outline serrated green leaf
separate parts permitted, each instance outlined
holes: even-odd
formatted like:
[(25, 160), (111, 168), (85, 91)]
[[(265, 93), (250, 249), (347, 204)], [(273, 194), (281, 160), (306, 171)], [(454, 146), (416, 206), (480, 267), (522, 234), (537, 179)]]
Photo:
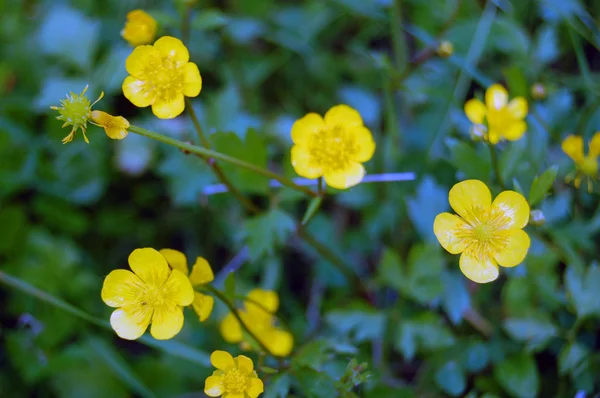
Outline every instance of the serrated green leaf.
[(254, 261), (266, 255), (273, 253), (276, 247), (285, 243), (290, 235), (295, 231), (296, 225), (295, 221), (286, 213), (277, 209), (273, 209), (268, 212), (251, 218), (244, 222), (243, 233), (245, 240), (248, 245), (250, 258)]
[(534, 206), (543, 200), (545, 196), (551, 188), (556, 178), (558, 169), (557, 167), (551, 167), (539, 176), (536, 176), (531, 187), (529, 194), (529, 199), (528, 199), (530, 206)]

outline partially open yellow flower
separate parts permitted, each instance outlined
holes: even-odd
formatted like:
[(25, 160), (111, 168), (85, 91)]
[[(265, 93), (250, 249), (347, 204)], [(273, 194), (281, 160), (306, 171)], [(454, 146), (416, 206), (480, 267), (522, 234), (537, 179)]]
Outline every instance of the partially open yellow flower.
[(80, 94), (75, 94), (72, 92), (68, 94), (66, 99), (61, 100), (61, 107), (53, 106), (49, 108), (58, 111), (60, 115), (56, 119), (64, 121), (63, 128), (67, 126), (73, 126), (71, 131), (62, 141), (64, 145), (72, 141), (76, 132), (80, 129), (84, 137), (85, 142), (90, 143), (86, 135), (87, 124), (92, 114), (91, 108), (104, 97), (103, 91), (94, 103), (90, 103), (89, 99), (85, 95), (88, 88), (87, 84), (86, 86)]
[(157, 31), (157, 23), (154, 18), (142, 10), (137, 9), (130, 11), (127, 15), (127, 21), (124, 28), (121, 32), (121, 36), (133, 46), (145, 45), (153, 42)]
[(449, 201), (451, 206), (458, 215), (443, 212), (437, 216), (434, 222), (434, 232), (442, 247), (452, 254), (462, 253), (460, 259), (460, 269), (466, 277), (477, 283), (486, 283), (495, 280), (499, 274), (498, 265), (505, 267), (513, 267), (521, 263), (525, 258), (530, 245), (530, 238), (523, 229), (528, 223), (530, 211), (529, 205), (522, 195), (513, 191), (503, 191), (492, 201), (490, 190), (483, 182), (476, 180), (466, 180), (455, 185), (449, 192)]
[(185, 107), (184, 96), (195, 97), (200, 93), (202, 85), (200, 73), (195, 63), (189, 62), (189, 52), (183, 43), (177, 38), (167, 36), (159, 38), (153, 45), (137, 46), (126, 60), (126, 70), (130, 75), (123, 82), (122, 89), (125, 97), (138, 107), (152, 106), (152, 111), (159, 119), (171, 119), (182, 113)]
[[(289, 355), (293, 348), (293, 336), (288, 332), (275, 326), (276, 317), (274, 316), (279, 306), (279, 299), (276, 292), (259, 289), (254, 289), (247, 295), (247, 299), (244, 303), (244, 310), (239, 311), (240, 317), (244, 323), (257, 338), (262, 342), (272, 355), (279, 356), (285, 356)], [(234, 315), (230, 313), (223, 320), (220, 327), (224, 340), (230, 343), (242, 343), (242, 347), (250, 347), (251, 342), (246, 340), (242, 327)]]
[(94, 124), (103, 127), (108, 137), (112, 139), (117, 139), (119, 140), (124, 138), (129, 134), (127, 129), (131, 126), (128, 120), (121, 116), (113, 116), (105, 112), (96, 110), (91, 112), (91, 118)]
[(204, 392), (208, 397), (241, 398), (257, 398), (264, 390), (263, 382), (259, 379), (254, 368), (253, 361), (249, 358), (242, 355), (238, 356), (234, 359), (231, 354), (225, 351), (214, 351), (210, 356), (211, 363), (217, 370), (210, 376), (206, 379)]
[(576, 188), (579, 188), (582, 179), (587, 179), (588, 191), (591, 192), (593, 188), (593, 181), (598, 178), (598, 157), (600, 154), (600, 132), (596, 132), (589, 144), (588, 156), (584, 154), (584, 142), (581, 136), (570, 135), (562, 142), (562, 149), (574, 162), (577, 168), (575, 176), (571, 175), (567, 176), (567, 181), (572, 181)]
[(292, 128), (291, 134), (294, 145), (291, 150), (291, 160), (294, 170), (302, 177), (313, 179), (323, 176), (327, 185), (339, 189), (345, 189), (358, 184), (363, 178), (366, 172), (362, 164), (371, 159), (375, 150), (375, 143), (369, 129), (364, 126), (360, 114), (352, 108), (346, 105), (338, 105), (333, 107), (326, 113), (324, 118), (315, 113), (310, 113), (295, 122)]
[[(189, 279), (193, 287), (206, 285), (214, 280), (214, 273), (207, 260), (202, 257), (197, 257), (190, 275), (189, 272), (187, 259), (185, 255), (177, 250), (169, 249), (161, 249), (160, 252), (165, 258), (172, 269), (176, 269), (184, 273)], [(211, 315), (214, 305), (214, 297), (195, 291), (192, 306), (199, 318), (200, 322), (204, 321)]]
[(485, 95), (485, 104), (478, 99), (472, 99), (466, 102), (464, 109), (469, 120), (474, 124), (473, 128), (485, 131), (484, 138), (492, 144), (496, 144), (503, 139), (511, 141), (519, 140), (523, 135), (527, 129), (527, 125), (524, 119), (527, 115), (528, 111), (528, 105), (526, 99), (522, 97), (517, 97), (508, 102), (508, 94), (505, 88), (498, 84), (494, 84), (487, 89)]
[(119, 337), (130, 340), (136, 339), (143, 335), (151, 322), (150, 332), (153, 337), (160, 340), (169, 339), (178, 334), (184, 324), (183, 307), (191, 304), (194, 299), (194, 292), (191, 283), (185, 274), (177, 269), (171, 270), (164, 257), (157, 251), (151, 248), (135, 249), (129, 257), (129, 264), (133, 272), (121, 269), (112, 271), (105, 279), (101, 293), (102, 300), (109, 306), (117, 308), (112, 314), (110, 320), (111, 325)]

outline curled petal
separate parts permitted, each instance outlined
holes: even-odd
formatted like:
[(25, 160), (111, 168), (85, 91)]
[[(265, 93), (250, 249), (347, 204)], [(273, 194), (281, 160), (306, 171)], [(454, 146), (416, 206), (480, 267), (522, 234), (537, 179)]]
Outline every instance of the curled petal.
[(267, 347), (273, 356), (285, 357), (289, 355), (293, 349), (294, 341), (292, 334), (284, 330), (273, 328), (268, 332), (266, 333), (266, 337), (264, 342)]
[(250, 381), (250, 385), (247, 387), (246, 392), (250, 398), (257, 398), (260, 394), (264, 392), (264, 386), (262, 381), (258, 378), (252, 378)]
[(508, 101), (508, 94), (505, 88), (498, 84), (494, 84), (487, 89), (485, 95), (486, 105), (488, 109), (494, 109), (498, 110), (506, 106)]
[(453, 186), (449, 193), (449, 202), (451, 206), (464, 220), (473, 225), (476, 221), (477, 216), (482, 210), (486, 211), (490, 208), (491, 202), (491, 193), (487, 186), (482, 182), (478, 180), (465, 180)]
[(251, 302), (255, 302), (261, 305), (261, 307), (272, 313), (276, 312), (279, 306), (279, 298), (277, 292), (269, 290), (255, 289), (249, 292), (247, 296), (251, 301)]
[(569, 135), (562, 143), (561, 147), (564, 153), (568, 155), (576, 163), (581, 163), (584, 158), (584, 151), (583, 153), (584, 145), (583, 139), (581, 136)]
[(195, 63), (189, 62), (184, 67), (184, 81), (183, 94), (188, 97), (194, 97), (198, 96), (201, 90), (202, 86), (202, 81), (200, 73), (198, 68)]
[(600, 154), (600, 132), (596, 132), (592, 138), (589, 144), (589, 155), (593, 157), (598, 157)]
[(220, 326), (220, 330), (223, 337), (226, 342), (231, 343), (237, 343), (242, 341), (243, 337), (241, 326), (239, 322), (232, 313), (228, 313), (222, 321)]
[(170, 119), (174, 118), (178, 116), (184, 111), (185, 107), (184, 95), (181, 93), (177, 93), (174, 97), (165, 99), (157, 99), (152, 105), (152, 111), (155, 116), (161, 119)]
[(360, 183), (366, 173), (365, 168), (359, 163), (353, 162), (348, 165), (347, 168), (339, 170), (325, 170), (324, 177), (326, 184), (337, 189), (347, 189)]
[(318, 178), (323, 175), (323, 170), (321, 166), (315, 162), (309, 151), (306, 147), (299, 145), (294, 145), (291, 150), (291, 162), (293, 167), (297, 174), (305, 178), (312, 179)]
[(173, 269), (177, 269), (187, 275), (189, 271), (188, 270), (187, 258), (182, 252), (172, 249), (162, 249), (158, 251), (164, 256), (169, 266)]
[(159, 52), (162, 57), (166, 57), (171, 59), (181, 64), (189, 62), (189, 53), (187, 48), (182, 41), (174, 37), (168, 36), (163, 36), (154, 43), (153, 47)]
[[(183, 327), (184, 321), (183, 309), (181, 307), (174, 305), (165, 305), (155, 309), (152, 319), (152, 323), (150, 332), (153, 337), (158, 340), (166, 340), (171, 338), (178, 334)], [(174, 272), (180, 272), (175, 270)]]
[(134, 340), (142, 336), (146, 330), (152, 317), (152, 310), (149, 306), (135, 305), (129, 305), (116, 310), (111, 315), (110, 320), (110, 324), (117, 334), (120, 337), (127, 340)]
[(213, 271), (208, 262), (205, 258), (201, 257), (197, 257), (196, 261), (193, 267), (190, 276), (190, 280), (193, 286), (204, 285), (213, 281), (214, 279), (214, 275)]
[(469, 243), (469, 240), (464, 236), (469, 234), (471, 227), (461, 218), (455, 215), (448, 213), (440, 213), (435, 219), (433, 228), (436, 236), (439, 242), (445, 250), (452, 254), (458, 254), (464, 251)]
[(307, 143), (311, 140), (314, 135), (319, 134), (319, 132), (325, 128), (325, 123), (322, 117), (315, 113), (310, 113), (305, 116), (294, 123), (292, 127), (291, 134), (292, 140), (294, 144), (303, 144)]
[(217, 350), (212, 353), (210, 359), (212, 365), (216, 368), (220, 370), (227, 371), (235, 367), (235, 363), (233, 357), (229, 353), (225, 351)]
[(485, 117), (487, 110), (484, 104), (478, 99), (471, 99), (465, 103), (464, 111), (467, 117), (472, 123), (477, 124), (484, 124)]
[(467, 250), (461, 254), (459, 265), (461, 270), (466, 277), (476, 283), (487, 283), (496, 280), (499, 274), (498, 266), (493, 258), (476, 254)]
[(325, 115), (324, 119), (327, 126), (331, 128), (336, 127), (344, 127), (349, 129), (354, 127), (358, 127), (363, 125), (363, 121), (359, 113), (359, 112), (347, 105), (337, 105), (331, 108)]
[(518, 230), (508, 236), (506, 241), (506, 245), (503, 251), (495, 255), (495, 259), (498, 263), (500, 265), (504, 267), (513, 267), (522, 263), (526, 256), (530, 245), (530, 239), (527, 233), (522, 230)]
[(194, 310), (199, 318), (200, 322), (204, 322), (209, 317), (212, 312), (214, 305), (214, 298), (211, 296), (205, 295), (196, 291), (194, 295), (194, 300), (192, 304)]
[(140, 292), (144, 287), (144, 282), (132, 272), (127, 270), (114, 270), (105, 278), (101, 293), (102, 300), (110, 307), (120, 307), (130, 305), (135, 303)]
[(130, 255), (128, 260), (132, 271), (146, 283), (154, 287), (160, 287), (166, 282), (170, 275), (170, 269), (164, 257), (157, 251), (151, 248), (135, 249)]
[(498, 228), (505, 229), (523, 229), (527, 224), (529, 219), (530, 209), (529, 205), (524, 197), (520, 194), (514, 191), (509, 190), (501, 193), (497, 196), (492, 204), (491, 213), (493, 218), (501, 217), (501, 224)]
[(253, 362), (251, 359), (243, 355), (240, 355), (235, 358), (235, 362), (237, 369), (241, 371), (243, 374), (248, 375), (253, 372), (254, 369)]

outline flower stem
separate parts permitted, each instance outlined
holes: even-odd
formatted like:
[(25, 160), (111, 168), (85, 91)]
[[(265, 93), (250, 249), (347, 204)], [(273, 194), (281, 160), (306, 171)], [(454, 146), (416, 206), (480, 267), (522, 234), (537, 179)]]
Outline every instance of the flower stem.
[(201, 126), (198, 118), (194, 109), (191, 101), (187, 98), (185, 98), (186, 105), (186, 109), (192, 121), (197, 132), (197, 134), (201, 143), (205, 148), (210, 149), (211, 145), (209, 141), (206, 137)]
[(490, 143), (489, 142), (488, 146), (490, 150), (491, 159), (493, 168), (494, 168), (494, 172), (498, 183), (503, 190), (506, 190), (506, 187), (502, 178), (502, 176), (500, 170), (499, 163), (496, 150), (494, 145)]
[(287, 178), (271, 171), (260, 167), (253, 164), (225, 154), (191, 144), (185, 143), (164, 135), (133, 125), (128, 128), (129, 131), (167, 144), (197, 155), (223, 161), (246, 169), (269, 178), (276, 180), (283, 185), (301, 192), (313, 197), (319, 196), (317, 193), (305, 187), (299, 185)]

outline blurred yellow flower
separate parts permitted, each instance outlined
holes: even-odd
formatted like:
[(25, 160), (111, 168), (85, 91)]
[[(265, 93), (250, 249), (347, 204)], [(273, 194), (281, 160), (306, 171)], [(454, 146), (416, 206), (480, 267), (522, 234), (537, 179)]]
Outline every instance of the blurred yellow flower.
[[(206, 285), (214, 280), (214, 273), (207, 260), (202, 257), (197, 257), (190, 275), (189, 272), (187, 259), (185, 255), (177, 250), (169, 249), (161, 249), (160, 252), (165, 258), (172, 269), (176, 269), (184, 273), (189, 279), (193, 287)], [(195, 291), (192, 306), (199, 318), (200, 322), (204, 321), (211, 315), (214, 305), (214, 297)]]
[(206, 379), (204, 392), (208, 397), (241, 398), (256, 398), (265, 391), (263, 383), (256, 373), (253, 362), (250, 358), (242, 355), (238, 356), (234, 359), (228, 352), (216, 350), (212, 353), (210, 359), (212, 364), (217, 370), (210, 376)]
[[(239, 311), (240, 318), (253, 334), (262, 342), (272, 355), (283, 357), (289, 355), (293, 348), (293, 337), (290, 333), (275, 326), (276, 317), (274, 316), (279, 306), (279, 299), (277, 293), (273, 291), (254, 289), (247, 295), (247, 299), (244, 303), (244, 310)], [(248, 341), (239, 322), (233, 314), (229, 313), (223, 320), (220, 327), (223, 338), (230, 343), (242, 343), (242, 347), (250, 347), (252, 341)]]
[(522, 195), (513, 191), (503, 191), (492, 201), (490, 190), (483, 182), (476, 180), (466, 180), (455, 185), (449, 192), (449, 201), (451, 206), (459, 216), (444, 212), (437, 216), (434, 222), (434, 232), (442, 247), (452, 254), (462, 253), (459, 262), (461, 270), (466, 277), (477, 283), (486, 283), (494, 280), (499, 276), (498, 264), (504, 267), (514, 267), (524, 260), (530, 245), (530, 238), (523, 229), (528, 223), (530, 211), (529, 205)]
[(562, 149), (574, 162), (577, 168), (575, 176), (571, 175), (567, 176), (567, 182), (573, 181), (574, 186), (579, 188), (582, 179), (587, 179), (588, 191), (591, 192), (593, 187), (593, 181), (597, 179), (598, 175), (598, 157), (600, 154), (600, 132), (596, 132), (589, 144), (589, 149), (587, 157), (584, 153), (584, 142), (581, 136), (570, 135), (562, 142)]
[(128, 258), (129, 264), (133, 272), (121, 269), (112, 271), (105, 279), (101, 293), (102, 300), (109, 306), (117, 308), (112, 314), (110, 320), (111, 325), (119, 337), (130, 340), (140, 338), (151, 322), (150, 334), (155, 338), (161, 340), (173, 338), (181, 329), (184, 322), (183, 307), (191, 304), (194, 299), (194, 292), (191, 283), (184, 273), (177, 269), (171, 270), (164, 257), (157, 251), (151, 248), (135, 249)]
[(58, 111), (60, 115), (55, 118), (64, 121), (63, 128), (67, 126), (72, 126), (72, 130), (66, 137), (62, 139), (63, 144), (71, 142), (77, 130), (81, 129), (85, 142), (90, 143), (86, 135), (87, 123), (91, 116), (91, 108), (104, 97), (103, 91), (94, 103), (90, 103), (89, 99), (85, 95), (88, 88), (87, 84), (86, 86), (80, 94), (75, 94), (71, 92), (68, 94), (66, 99), (61, 100), (61, 107), (53, 106), (49, 108)]
[(464, 109), (469, 120), (474, 124), (473, 128), (485, 132), (484, 138), (492, 144), (497, 144), (500, 140), (505, 139), (511, 141), (519, 140), (523, 135), (528, 127), (524, 120), (528, 112), (528, 105), (526, 99), (522, 97), (517, 97), (508, 102), (508, 94), (505, 88), (498, 84), (494, 84), (487, 89), (485, 95), (485, 104), (478, 99), (472, 99), (466, 102)]
[(294, 170), (302, 177), (313, 179), (323, 176), (327, 185), (339, 189), (345, 189), (360, 183), (366, 173), (362, 163), (371, 159), (375, 150), (375, 143), (369, 129), (364, 126), (360, 114), (352, 108), (346, 105), (338, 105), (333, 107), (326, 113), (324, 118), (315, 113), (310, 113), (295, 122), (292, 128), (291, 135), (294, 144), (291, 150), (291, 160)]
[(189, 62), (189, 55), (188, 50), (180, 40), (173, 37), (166, 36), (160, 38), (152, 45), (137, 46), (126, 60), (126, 70), (130, 74), (123, 82), (122, 89), (126, 98), (138, 107), (152, 106), (152, 111), (159, 119), (171, 119), (182, 113), (185, 107), (184, 96), (195, 97), (200, 93), (202, 85), (200, 73), (195, 63)]
[(452, 42), (451, 42), (447, 40), (442, 40), (439, 44), (436, 51), (439, 56), (443, 58), (447, 58), (453, 54), (454, 48)]
[(109, 114), (105, 112), (96, 110), (91, 112), (91, 118), (94, 124), (103, 127), (108, 137), (112, 139), (121, 139), (125, 138), (128, 134), (127, 130), (130, 126), (128, 120), (121, 116), (116, 117)]
[(154, 18), (142, 10), (138, 9), (130, 11), (127, 15), (127, 20), (125, 26), (121, 31), (121, 36), (133, 46), (143, 45), (152, 43), (155, 37), (157, 30), (157, 23)]

